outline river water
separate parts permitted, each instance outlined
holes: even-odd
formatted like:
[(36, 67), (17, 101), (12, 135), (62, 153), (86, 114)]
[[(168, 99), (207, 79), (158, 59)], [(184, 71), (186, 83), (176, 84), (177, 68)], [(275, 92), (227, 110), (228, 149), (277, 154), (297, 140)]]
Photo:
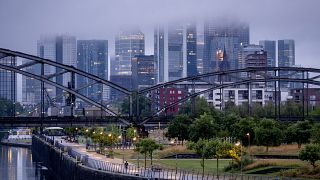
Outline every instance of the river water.
[(0, 145), (0, 179), (3, 180), (34, 180), (45, 179), (44, 177), (40, 177), (40, 172), (39, 168), (35, 168), (38, 167), (34, 161), (33, 162), (32, 154), (30, 149), (17, 147), (3, 146)]

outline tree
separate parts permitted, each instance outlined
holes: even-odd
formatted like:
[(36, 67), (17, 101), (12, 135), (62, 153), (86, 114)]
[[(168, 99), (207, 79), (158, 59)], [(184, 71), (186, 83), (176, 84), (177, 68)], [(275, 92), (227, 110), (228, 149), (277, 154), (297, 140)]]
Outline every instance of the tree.
[(16, 114), (22, 114), (24, 111), (23, 107), (19, 104), (21, 103), (15, 102), (13, 103), (12, 101), (4, 98), (0, 98), (0, 117), (5, 117), (12, 116)]
[(311, 139), (313, 143), (316, 143), (320, 144), (320, 124), (318, 123), (314, 125), (311, 130)]
[(152, 164), (152, 155), (155, 150), (163, 148), (162, 147), (162, 146), (158, 144), (153, 140), (148, 138), (144, 139), (143, 139), (136, 143), (136, 147), (135, 151), (140, 152), (138, 153), (144, 154), (145, 158), (145, 167), (146, 169), (146, 164), (147, 154), (149, 154), (151, 159), (151, 166)]
[(320, 161), (320, 145), (316, 144), (307, 144), (299, 153), (299, 159), (304, 161), (308, 161), (313, 167), (314, 168), (316, 167), (316, 163), (319, 159)]
[[(135, 116), (146, 117), (151, 116), (151, 102), (145, 97), (140, 95), (136, 92), (133, 92), (132, 99), (132, 115)], [(130, 112), (130, 101), (128, 97), (127, 99), (125, 99), (121, 105), (121, 113), (124, 114), (129, 114)], [(138, 106), (139, 108), (137, 112), (137, 102), (139, 102)]]
[(298, 148), (301, 148), (301, 145), (304, 143), (308, 143), (311, 136), (311, 129), (312, 127), (309, 121), (300, 121), (298, 122), (293, 124), (288, 127), (285, 134), (286, 134), (286, 139), (289, 143), (292, 142), (297, 142), (298, 146)]
[[(241, 140), (241, 141), (245, 146), (249, 145), (249, 140), (252, 141), (255, 137), (254, 129), (256, 128), (256, 122), (251, 118), (244, 118), (239, 121), (240, 122), (235, 123), (232, 127), (232, 136), (236, 138), (237, 139)], [(250, 137), (247, 136), (248, 132)]]
[(202, 172), (204, 176), (205, 162), (204, 160), (207, 159), (214, 157), (216, 155), (217, 149), (219, 143), (220, 142), (216, 140), (200, 139), (196, 142), (189, 142), (187, 146), (189, 147), (187, 148), (195, 151), (197, 155), (201, 156), (201, 162)]
[[(227, 131), (229, 133), (232, 133), (233, 127), (233, 125), (239, 122), (241, 118), (237, 114), (233, 113), (228, 113), (223, 120), (221, 120), (220, 124), (220, 128), (223, 130)], [(231, 134), (227, 134), (229, 135)]]
[(282, 132), (277, 126), (277, 125), (276, 121), (268, 119), (262, 119), (255, 131), (255, 137), (257, 144), (257, 145), (261, 145), (266, 146), (266, 151), (268, 152), (269, 145), (270, 146), (278, 146), (281, 144), (282, 136)]
[(196, 140), (197, 142), (200, 138), (204, 139), (208, 139), (212, 138), (216, 135), (217, 129), (217, 127), (215, 123), (214, 124), (214, 119), (212, 116), (205, 113), (204, 114), (199, 117), (201, 118), (196, 118), (196, 119), (191, 125), (189, 131), (189, 135), (191, 140), (195, 142)]
[(194, 117), (201, 117), (199, 116), (205, 113), (209, 114), (215, 117), (219, 117), (219, 113), (215, 108), (208, 104), (204, 97), (196, 97), (195, 100), (195, 111), (193, 115), (192, 112), (192, 104), (191, 100), (188, 101), (183, 104), (181, 108), (179, 108), (179, 114), (185, 114), (190, 116), (194, 115)]
[(176, 138), (180, 141), (182, 141), (182, 145), (183, 145), (183, 141), (188, 139), (189, 135), (188, 134), (189, 127), (192, 121), (191, 120), (188, 115), (179, 115), (175, 117), (173, 121), (170, 122), (168, 126), (168, 130), (166, 134), (166, 137), (171, 138)]

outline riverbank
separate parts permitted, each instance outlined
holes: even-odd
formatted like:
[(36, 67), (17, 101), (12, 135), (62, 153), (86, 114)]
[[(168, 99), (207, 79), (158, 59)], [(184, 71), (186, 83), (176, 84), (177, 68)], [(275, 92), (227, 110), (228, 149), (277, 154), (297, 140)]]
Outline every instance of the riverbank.
[(30, 141), (26, 142), (20, 141), (15, 141), (4, 139), (2, 139), (0, 143), (1, 145), (8, 146), (18, 147), (27, 148), (31, 148), (32, 142)]

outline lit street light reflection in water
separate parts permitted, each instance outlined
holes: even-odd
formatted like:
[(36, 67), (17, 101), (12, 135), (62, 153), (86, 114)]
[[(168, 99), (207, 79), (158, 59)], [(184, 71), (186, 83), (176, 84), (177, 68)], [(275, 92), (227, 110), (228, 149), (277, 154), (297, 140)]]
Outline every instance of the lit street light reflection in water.
[(17, 147), (3, 146), (0, 145), (0, 179), (3, 180), (36, 180), (40, 179), (40, 171), (38, 168), (36, 171), (36, 166), (35, 162), (33, 162), (31, 151), (30, 149)]

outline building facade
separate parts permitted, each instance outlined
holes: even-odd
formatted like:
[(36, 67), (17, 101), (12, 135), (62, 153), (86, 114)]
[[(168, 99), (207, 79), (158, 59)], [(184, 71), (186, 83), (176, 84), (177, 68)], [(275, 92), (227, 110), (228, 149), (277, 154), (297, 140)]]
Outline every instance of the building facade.
[(165, 82), (174, 80), (179, 79), (183, 77), (195, 75), (197, 74), (197, 36), (196, 25), (191, 23), (190, 24), (180, 23), (169, 23), (165, 25), (160, 25), (155, 28), (154, 33), (154, 55), (156, 67), (157, 83)]
[[(278, 67), (291, 67), (295, 66), (295, 44), (294, 40), (278, 40)], [(292, 85), (292, 83), (284, 82), (282, 82), (281, 85), (282, 88), (290, 88)], [(279, 75), (283, 77), (287, 77), (289, 76), (288, 72), (283, 72)]]
[[(0, 98), (6, 99), (10, 101), (15, 102), (17, 99), (16, 95), (17, 89), (16, 90), (17, 84), (17, 78), (16, 73), (2, 69), (0, 69)], [(3, 57), (0, 62), (2, 65), (11, 66), (16, 66), (17, 62), (16, 61), (16, 57)]]
[[(59, 63), (76, 67), (76, 38), (73, 36), (63, 35), (55, 36), (41, 36), (37, 43), (37, 54), (39, 57), (55, 61)], [(26, 95), (23, 95), (23, 101), (35, 104), (40, 102), (40, 82), (31, 78), (23, 77), (23, 79), (25, 86), (23, 91)], [(55, 101), (62, 103), (63, 101), (62, 90), (50, 85), (45, 84), (45, 89), (51, 98), (59, 97)], [(65, 74), (53, 77), (52, 81), (65, 86), (68, 86), (68, 82), (70, 82), (71, 78), (69, 74), (65, 72)], [(44, 65), (44, 75), (51, 75), (62, 72), (62, 69), (53, 67), (54, 66)], [(27, 71), (32, 72), (37, 74), (41, 74), (41, 65), (34, 65), (26, 68)]]
[(155, 73), (154, 56), (152, 55), (140, 55), (132, 58), (132, 75), (133, 89), (138, 89), (151, 86), (155, 84), (155, 78), (156, 74)]
[(145, 41), (144, 34), (139, 30), (128, 30), (124, 31), (121, 31), (115, 38), (115, 59), (114, 68), (113, 66), (116, 75), (131, 75), (131, 60), (134, 56), (139, 55), (144, 55), (145, 53)]
[[(108, 40), (77, 40), (77, 68), (94, 75), (107, 80), (108, 76)], [(103, 89), (103, 85), (98, 84), (89, 85), (95, 82), (91, 81), (84, 77), (78, 75), (77, 80), (77, 88), (86, 87), (79, 91), (82, 94), (88, 97), (93, 100), (98, 101), (102, 100), (104, 98), (103, 94), (107, 93)]]
[[(237, 64), (238, 60), (237, 58), (240, 44), (244, 45), (250, 43), (249, 34), (249, 26), (247, 23), (243, 23), (231, 21), (219, 21), (212, 20), (204, 22), (204, 40), (203, 69), (204, 73), (213, 72), (211, 71), (219, 70), (219, 67), (222, 63), (230, 69), (236, 69), (239, 68)], [(226, 53), (223, 59), (228, 62), (221, 62), (221, 58), (217, 57), (217, 54), (221, 55), (224, 50)]]

